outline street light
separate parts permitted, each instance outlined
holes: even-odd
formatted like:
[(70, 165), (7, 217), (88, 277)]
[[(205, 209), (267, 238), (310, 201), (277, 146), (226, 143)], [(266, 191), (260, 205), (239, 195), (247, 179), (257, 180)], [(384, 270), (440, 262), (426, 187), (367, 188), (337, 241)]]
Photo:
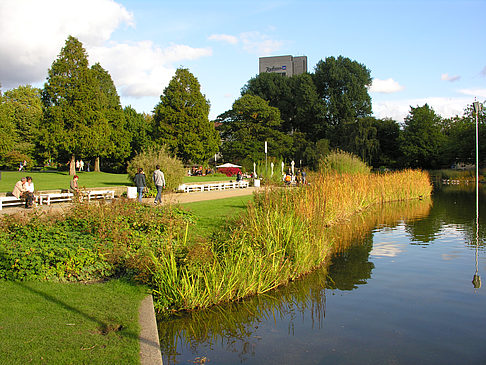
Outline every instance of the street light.
[(479, 147), (478, 142), (479, 138), (478, 127), (478, 117), (483, 105), (476, 100), (473, 104), (474, 113), (476, 114), (476, 270), (472, 281), (474, 288), (481, 288), (481, 280), (479, 274), (478, 256), (479, 254)]

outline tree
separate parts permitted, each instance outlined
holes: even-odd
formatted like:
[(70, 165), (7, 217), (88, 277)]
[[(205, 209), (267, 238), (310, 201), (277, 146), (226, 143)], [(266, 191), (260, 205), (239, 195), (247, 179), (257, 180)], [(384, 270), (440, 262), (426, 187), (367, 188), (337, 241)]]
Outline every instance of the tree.
[(199, 82), (187, 69), (179, 68), (161, 96), (160, 101), (154, 109), (154, 132), (156, 140), (159, 144), (168, 146), (170, 152), (174, 153), (187, 164), (189, 162), (203, 164), (218, 151), (219, 137), (213, 123), (208, 120), (210, 104), (201, 92)]
[(310, 74), (303, 74), (290, 77), (285, 77), (281, 75), (272, 73), (262, 73), (254, 78), (250, 79), (242, 90), (242, 95), (249, 94), (258, 96), (269, 102), (270, 106), (278, 108), (280, 110), (282, 122), (280, 130), (287, 133), (292, 133), (297, 131), (305, 134), (307, 138), (314, 141), (318, 139), (320, 135), (324, 135), (325, 128), (323, 124), (324, 110), (324, 106), (318, 96), (316, 88)]
[(376, 137), (378, 141), (378, 149), (372, 158), (371, 165), (375, 167), (383, 166), (394, 167), (396, 166), (400, 153), (398, 146), (399, 146), (399, 140), (400, 128), (398, 123), (391, 119), (374, 119), (374, 126), (376, 129)]
[[(459, 162), (475, 164), (476, 130), (476, 114), (474, 113), (472, 105), (468, 105), (461, 117), (457, 116), (442, 120), (442, 130), (446, 137), (447, 141), (444, 145), (444, 158), (450, 166)], [(478, 116), (479, 128), (479, 146), (486, 146), (486, 133), (484, 133), (484, 125), (486, 121), (486, 112), (484, 107)], [(480, 160), (486, 159), (486, 150), (483, 148), (479, 148)]]
[(347, 122), (353, 122), (360, 118), (370, 116), (372, 111), (371, 104), (371, 99), (368, 92), (368, 88), (371, 84), (372, 80), (370, 75), (370, 71), (363, 65), (346, 57), (339, 56), (337, 59), (333, 57), (327, 57), (323, 62), (322, 60), (317, 63), (313, 77), (317, 92), (319, 96), (325, 104), (326, 120), (329, 127), (328, 136), (331, 140), (331, 144), (335, 147), (340, 147), (345, 137), (346, 129), (343, 125)]
[(7, 106), (5, 102), (5, 99), (0, 90), (0, 161), (4, 162), (6, 158), (8, 153), (12, 151), (18, 142), (19, 138), (18, 132), (12, 120), (8, 117)]
[(5, 116), (14, 126), (18, 133), (15, 145), (15, 150), (19, 153), (34, 157), (35, 153), (35, 144), (38, 139), (39, 127), (42, 116), (42, 103), (40, 97), (40, 89), (27, 85), (6, 91), (3, 98)]
[(400, 144), (400, 148), (403, 158), (403, 164), (408, 167), (429, 169), (430, 168), (436, 168), (440, 167), (441, 161), (441, 152), (445, 138), (441, 130), (441, 120), (440, 116), (436, 114), (426, 103), (424, 106), (413, 108), (412, 106), (409, 113), (405, 120), (404, 128), (399, 138)]
[(379, 142), (377, 138), (377, 130), (374, 124), (375, 117), (365, 117), (363, 118), (359, 118), (352, 122), (344, 122), (343, 128), (345, 131), (345, 135), (343, 139), (343, 149), (346, 151), (351, 152), (360, 157), (365, 163), (370, 164), (373, 157), (379, 149)]
[(130, 157), (132, 158), (143, 150), (145, 150), (153, 144), (152, 138), (151, 138), (153, 119), (151, 115), (143, 114), (138, 113), (135, 109), (130, 106), (124, 107), (124, 111), (126, 122), (126, 128), (130, 135), (130, 149), (131, 153)]
[(93, 154), (106, 140), (102, 126), (107, 124), (101, 112), (97, 83), (88, 66), (87, 54), (80, 41), (70, 35), (60, 53), (48, 71), (48, 77), (42, 93), (42, 98), (44, 109), (44, 117), (42, 123), (42, 144), (45, 150), (53, 156), (70, 159), (70, 174), (75, 174), (75, 156), (85, 157)]
[(292, 137), (278, 130), (281, 124), (280, 113), (277, 108), (269, 106), (268, 102), (257, 96), (246, 94), (234, 102), (232, 109), (218, 116), (217, 121), (221, 123), (220, 129), (223, 142), (221, 149), (223, 156), (226, 161), (230, 161), (239, 162), (245, 159), (249, 159), (253, 161), (257, 161), (265, 158), (264, 146), (264, 142), (267, 141), (269, 154), (274, 157), (287, 157), (292, 145)]
[(95, 171), (100, 171), (100, 157), (110, 157), (113, 165), (114, 162), (123, 163), (125, 158), (129, 155), (130, 141), (130, 135), (126, 128), (126, 124), (125, 115), (121, 106), (119, 96), (110, 74), (99, 65), (101, 64), (97, 63), (90, 68), (94, 78), (97, 82), (98, 91), (97, 89), (98, 105), (101, 111), (100, 122), (95, 126), (97, 130), (95, 131), (96, 139), (93, 140), (97, 143), (93, 147), (93, 151), (95, 159)]

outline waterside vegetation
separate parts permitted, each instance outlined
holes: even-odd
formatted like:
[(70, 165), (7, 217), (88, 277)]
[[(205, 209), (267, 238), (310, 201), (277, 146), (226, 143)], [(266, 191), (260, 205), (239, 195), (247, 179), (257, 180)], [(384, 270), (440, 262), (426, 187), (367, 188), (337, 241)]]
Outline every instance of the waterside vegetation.
[(3, 218), (0, 227), (0, 278), (15, 280), (43, 280), (66, 281), (92, 280), (110, 277), (126, 276), (152, 287), (157, 312), (168, 314), (183, 310), (192, 310), (268, 292), (313, 270), (325, 263), (336, 244), (325, 228), (336, 226), (356, 213), (383, 202), (429, 197), (432, 189), (426, 172), (408, 170), (400, 172), (381, 174), (317, 174), (309, 177), (310, 184), (299, 188), (268, 188), (254, 196), (245, 213), (209, 237), (198, 237), (190, 234), (195, 222), (193, 214), (176, 206), (152, 207), (123, 200), (116, 201), (112, 204), (89, 205), (79, 204), (66, 214), (57, 216), (36, 213), (29, 215)]

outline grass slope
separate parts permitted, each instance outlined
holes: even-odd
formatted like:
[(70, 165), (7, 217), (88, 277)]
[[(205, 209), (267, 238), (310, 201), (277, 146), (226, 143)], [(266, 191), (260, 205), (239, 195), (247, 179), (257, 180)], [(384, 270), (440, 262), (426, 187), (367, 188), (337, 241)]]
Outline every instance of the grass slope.
[(25, 364), (29, 363), (40, 364), (139, 364), (139, 341), (138, 307), (146, 292), (146, 288), (118, 280), (113, 280), (108, 282), (87, 285), (79, 283), (72, 284), (45, 282), (0, 282), (0, 364)]

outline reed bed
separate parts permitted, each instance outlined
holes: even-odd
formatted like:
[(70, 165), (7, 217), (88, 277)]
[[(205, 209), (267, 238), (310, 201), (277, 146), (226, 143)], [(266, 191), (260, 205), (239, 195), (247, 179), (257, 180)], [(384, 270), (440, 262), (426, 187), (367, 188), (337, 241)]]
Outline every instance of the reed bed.
[[(255, 195), (254, 203), (250, 204), (247, 211), (230, 233), (197, 245), (197, 256), (189, 253), (196, 248), (185, 239), (176, 243), (177, 247), (170, 247), (161, 255), (153, 256), (154, 263), (152, 281), (158, 311), (164, 313), (208, 307), (223, 302), (239, 300), (248, 296), (267, 292), (296, 279), (322, 265), (333, 249), (334, 244), (332, 236), (325, 234), (325, 229), (343, 222), (354, 214), (379, 203), (428, 197), (432, 190), (428, 175), (421, 171), (406, 171), (376, 175), (363, 173), (347, 174), (328, 173), (312, 176), (310, 186), (293, 189), (269, 188)], [(177, 252), (185, 252), (182, 258), (177, 258)]]

